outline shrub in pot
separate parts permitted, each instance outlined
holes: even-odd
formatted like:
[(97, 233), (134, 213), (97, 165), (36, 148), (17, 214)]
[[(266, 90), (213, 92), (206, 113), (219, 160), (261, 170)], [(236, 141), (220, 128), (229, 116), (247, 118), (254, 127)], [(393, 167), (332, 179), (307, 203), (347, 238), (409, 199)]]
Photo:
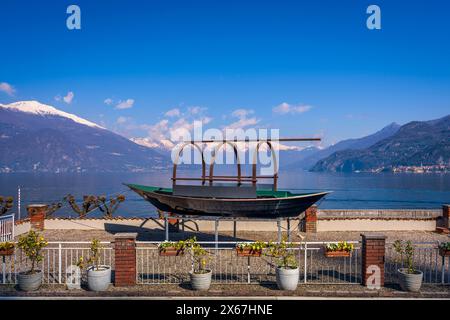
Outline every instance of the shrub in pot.
[(21, 290), (26, 291), (33, 291), (38, 290), (42, 283), (43, 276), (41, 270), (36, 269), (37, 264), (42, 261), (43, 258), (42, 249), (48, 245), (48, 242), (40, 235), (34, 231), (31, 231), (26, 234), (21, 236), (20, 237), (17, 245), (29, 260), (31, 262), (31, 266), (30, 270), (23, 272), (18, 273), (18, 285)]
[(398, 255), (402, 268), (398, 269), (399, 284), (403, 291), (419, 292), (421, 286), (423, 277), (423, 272), (419, 270), (415, 269), (413, 262), (414, 254), (415, 249), (411, 241), (404, 243), (400, 240), (396, 240), (393, 246)]
[(103, 291), (107, 290), (111, 282), (111, 266), (105, 265), (100, 265), (100, 250), (102, 247), (98, 239), (93, 239), (90, 246), (90, 257), (85, 262), (82, 256), (77, 264), (80, 268), (84, 268), (84, 263), (88, 264), (87, 271), (87, 275), (88, 289), (92, 291)]
[(270, 252), (268, 254), (276, 259), (277, 266), (276, 271), (276, 280), (278, 288), (282, 290), (296, 290), (298, 284), (299, 278), (299, 272), (298, 263), (293, 248), (293, 244), (288, 242), (284, 239), (279, 243), (269, 243), (268, 247)]
[(206, 268), (207, 263), (209, 260), (209, 254), (196, 240), (196, 236), (186, 240), (186, 245), (189, 249), (189, 251), (193, 259), (193, 268), (190, 274), (190, 278), (192, 289), (197, 290), (208, 290), (210, 286), (211, 282), (212, 271)]

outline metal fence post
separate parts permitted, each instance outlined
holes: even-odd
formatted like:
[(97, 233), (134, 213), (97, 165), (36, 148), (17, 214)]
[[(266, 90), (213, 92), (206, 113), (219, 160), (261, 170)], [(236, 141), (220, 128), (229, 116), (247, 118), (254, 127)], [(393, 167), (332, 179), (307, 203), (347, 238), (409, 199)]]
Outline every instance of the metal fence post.
[(217, 218), (215, 221), (215, 248), (218, 249), (218, 229), (219, 221)]
[(251, 279), (250, 264), (250, 255), (248, 258), (248, 264), (247, 268), (248, 266), (247, 270), (248, 274), (248, 278), (247, 283), (249, 284), (251, 283)]
[(304, 282), (306, 285), (307, 281), (307, 242), (305, 242), (304, 245)]
[(12, 218), (12, 228), (11, 226), (12, 239), (10, 240), (14, 240), (15, 234), (15, 216), (13, 213)]
[(58, 283), (61, 284), (62, 282), (62, 245), (63, 244), (59, 243), (58, 248), (58, 266), (59, 264), (58, 271)]
[(280, 243), (282, 239), (281, 228), (281, 223), (280, 219), (277, 219), (277, 223), (278, 235), (278, 242)]
[(6, 256), (2, 256), (2, 278), (3, 278), (2, 280), (3, 284), (6, 284)]
[(168, 218), (165, 214), (164, 218), (165, 220), (165, 240), (168, 241), (169, 241), (169, 227)]

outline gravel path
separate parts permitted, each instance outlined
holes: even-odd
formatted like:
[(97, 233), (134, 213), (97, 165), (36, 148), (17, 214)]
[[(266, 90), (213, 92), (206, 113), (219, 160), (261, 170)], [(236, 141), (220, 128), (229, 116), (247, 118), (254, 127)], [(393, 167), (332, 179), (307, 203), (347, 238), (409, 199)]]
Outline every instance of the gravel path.
[[(89, 241), (95, 238), (105, 241), (110, 241), (114, 240), (114, 234), (104, 231), (66, 230), (46, 230), (42, 233), (46, 239), (50, 241)], [(386, 235), (388, 242), (392, 242), (397, 239), (410, 240), (416, 242), (425, 242), (450, 241), (449, 236), (435, 233), (436, 232), (416, 231), (387, 231), (383, 232), (376, 232)], [(356, 241), (361, 239), (360, 232), (355, 232), (320, 232), (313, 234), (308, 234), (300, 232), (292, 232), (291, 237), (292, 241), (328, 241), (351, 240)], [(277, 232), (246, 232), (238, 232), (237, 239), (234, 239), (231, 232), (221, 232), (219, 235), (219, 241), (247, 241), (260, 240), (262, 241), (277, 240)], [(170, 239), (173, 240), (185, 239), (193, 235), (197, 236), (197, 239), (203, 241), (214, 241), (214, 233), (208, 233), (178, 232), (170, 234)], [(138, 240), (149, 241), (163, 241), (165, 238), (165, 233), (160, 231), (148, 231), (144, 230), (138, 234)], [(287, 232), (283, 232), (284, 237)]]
[(66, 296), (85, 297), (105, 297), (109, 296), (116, 297), (172, 297), (213, 297), (217, 296), (240, 297), (250, 296), (261, 297), (278, 297), (282, 296), (291, 297), (378, 297), (403, 298), (407, 297), (428, 298), (450, 298), (450, 286), (435, 286), (423, 285), (420, 293), (411, 293), (400, 291), (396, 288), (383, 288), (379, 290), (370, 290), (360, 285), (299, 285), (296, 291), (279, 291), (275, 285), (212, 285), (208, 291), (192, 291), (189, 285), (144, 285), (129, 287), (118, 287), (110, 286), (107, 292), (95, 293), (84, 289), (78, 290), (67, 290), (63, 285), (43, 285), (38, 292), (24, 292), (18, 291), (12, 286), (0, 286), (0, 296), (51, 296), (62, 297)]

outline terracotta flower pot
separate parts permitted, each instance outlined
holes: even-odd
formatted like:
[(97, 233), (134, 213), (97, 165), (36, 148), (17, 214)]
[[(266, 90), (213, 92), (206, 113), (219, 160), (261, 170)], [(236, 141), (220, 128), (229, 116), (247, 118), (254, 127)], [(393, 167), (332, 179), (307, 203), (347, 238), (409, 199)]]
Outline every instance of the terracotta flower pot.
[(236, 250), (237, 256), (244, 257), (260, 257), (262, 253), (262, 249), (256, 250), (254, 250), (250, 248), (236, 248)]
[(337, 257), (350, 257), (351, 253), (350, 251), (341, 250), (337, 251), (331, 251), (325, 250), (325, 256), (330, 258)]
[(159, 249), (159, 255), (162, 256), (180, 256), (184, 255), (184, 249), (178, 249), (174, 247), (167, 247), (165, 248)]
[(450, 256), (450, 250), (445, 249), (443, 248), (439, 248), (439, 255), (445, 257)]
[(14, 254), (14, 248), (9, 248), (11, 249), (0, 249), (0, 256), (10, 256)]

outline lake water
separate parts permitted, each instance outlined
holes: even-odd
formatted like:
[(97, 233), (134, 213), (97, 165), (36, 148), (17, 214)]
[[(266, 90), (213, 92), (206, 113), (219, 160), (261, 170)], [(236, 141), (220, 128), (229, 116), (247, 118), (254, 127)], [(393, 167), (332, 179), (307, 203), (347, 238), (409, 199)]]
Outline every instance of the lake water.
[[(280, 172), (279, 189), (285, 189), (300, 193), (322, 190), (334, 191), (318, 204), (320, 208), (344, 208), (348, 209), (367, 208), (439, 208), (445, 203), (450, 203), (450, 174), (396, 174), (386, 173), (380, 174), (358, 173), (347, 174), (300, 172)], [(170, 187), (170, 172), (159, 172), (157, 173), (73, 174), (0, 174), (0, 195), (7, 196), (17, 196), (17, 186), (21, 186), (22, 209), (21, 214), (25, 216), (25, 205), (32, 203), (49, 203), (61, 201), (65, 195), (70, 193), (80, 200), (84, 194), (109, 195), (121, 193), (126, 196), (126, 201), (120, 206), (114, 215), (129, 216), (144, 216), (155, 215), (155, 210), (152, 205), (145, 201), (133, 192), (129, 191), (122, 183), (131, 183)], [(63, 216), (76, 216), (65, 203), (63, 207), (56, 215)], [(101, 216), (97, 209), (89, 215), (93, 216)], [(17, 206), (14, 211), (17, 212)]]

